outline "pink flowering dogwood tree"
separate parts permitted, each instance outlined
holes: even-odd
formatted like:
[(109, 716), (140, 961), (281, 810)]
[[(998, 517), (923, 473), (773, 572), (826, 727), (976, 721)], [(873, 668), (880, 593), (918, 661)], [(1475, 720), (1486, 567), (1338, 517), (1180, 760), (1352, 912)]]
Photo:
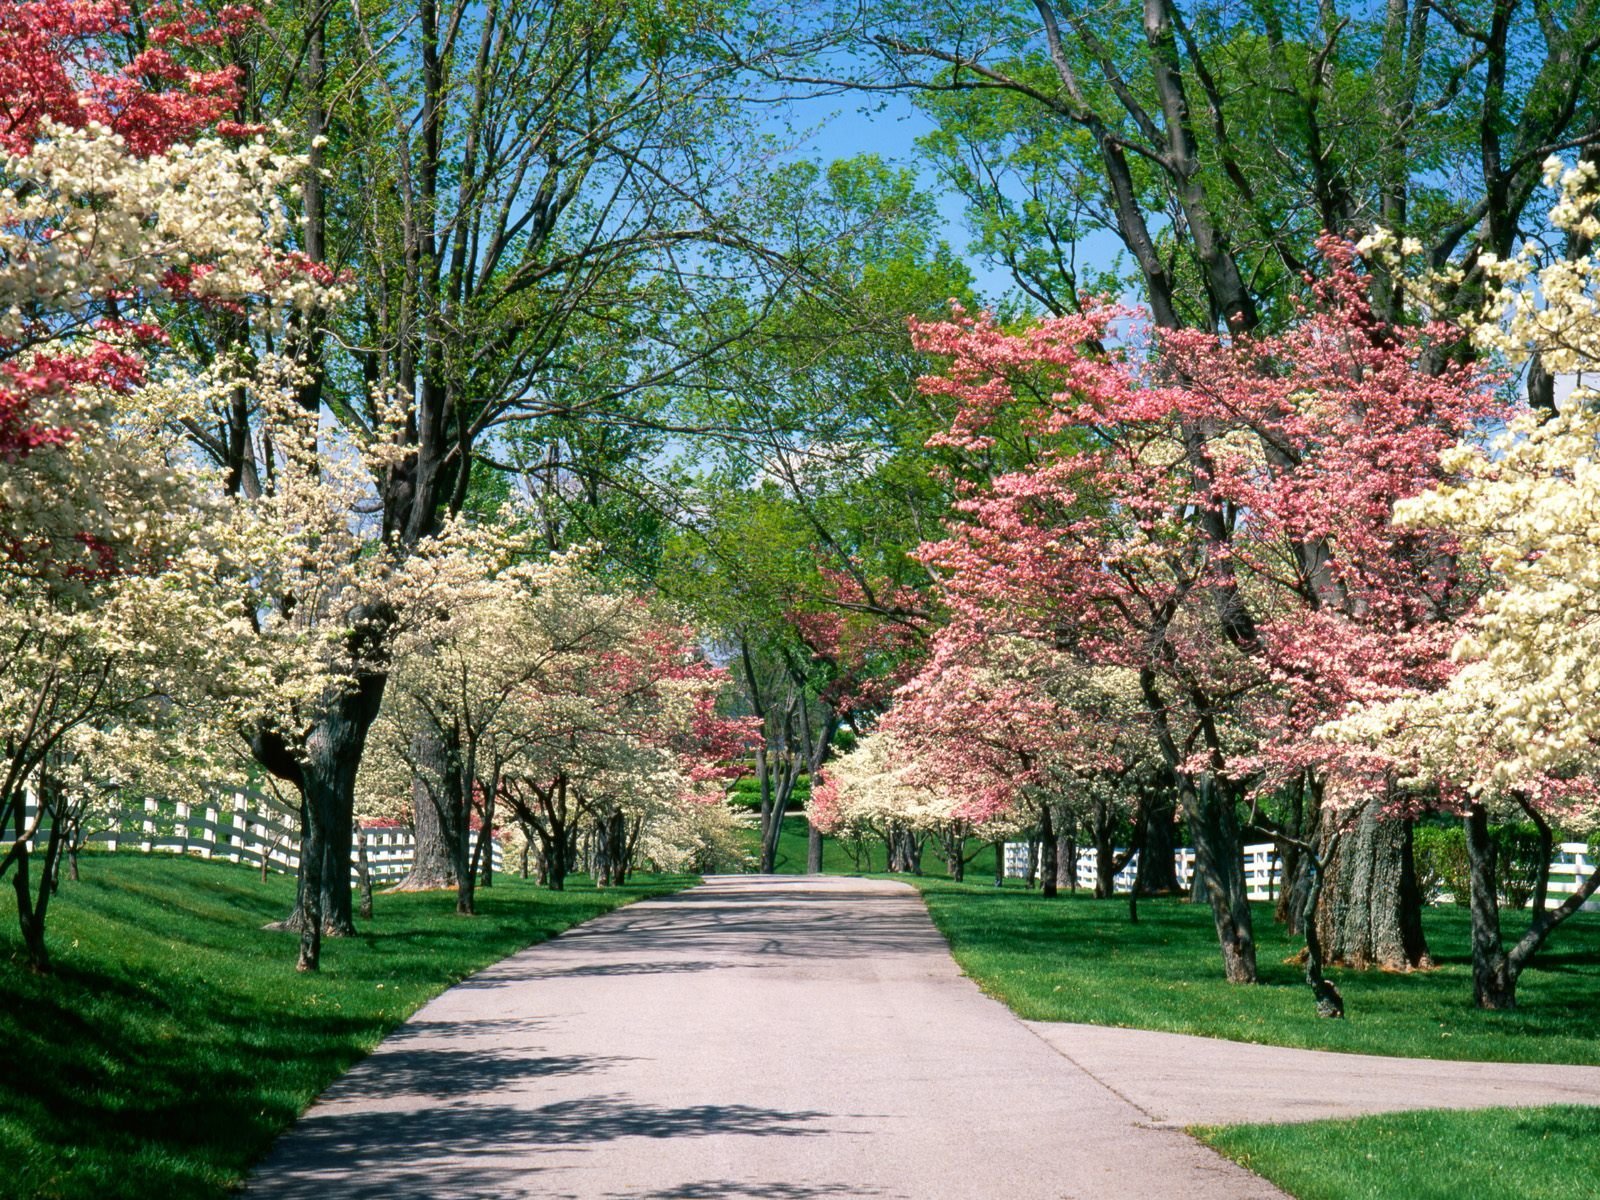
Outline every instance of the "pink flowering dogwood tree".
[(958, 311), (953, 320), (914, 326), (918, 348), (948, 356), (949, 368), (923, 386), (961, 402), (956, 419), (938, 441), (981, 452), (993, 423), (1020, 410), (1042, 449), (1035, 464), (966, 491), (944, 537), (921, 548), (955, 622), (985, 636), (1030, 638), (1089, 665), (1131, 672), (1152, 738), (1174, 780), (1196, 849), (1195, 890), (1212, 908), (1228, 980), (1255, 980), (1255, 947), (1240, 855), (1243, 801), (1335, 767), (1335, 753), (1313, 731), (1348, 703), (1447, 673), (1452, 620), (1472, 601), (1472, 582), (1448, 536), (1392, 527), (1393, 504), (1440, 481), (1439, 452), (1471, 432), (1492, 407), (1490, 381), (1465, 368), (1432, 375), (1420, 369), (1426, 347), (1444, 330), (1390, 328), (1376, 316), (1346, 251), (1328, 242), (1329, 271), (1300, 320), (1282, 335), (1226, 339), (1196, 331), (1151, 331), (1132, 313), (1101, 303), (1015, 332)]

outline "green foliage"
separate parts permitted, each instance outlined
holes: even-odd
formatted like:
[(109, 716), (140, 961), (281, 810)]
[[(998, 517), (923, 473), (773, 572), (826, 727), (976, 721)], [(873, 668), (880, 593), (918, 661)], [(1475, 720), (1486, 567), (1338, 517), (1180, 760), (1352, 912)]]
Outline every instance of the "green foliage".
[(1221, 1152), (1302, 1200), (1372, 1200), (1400, 1196), (1415, 1200), (1587, 1200), (1594, 1195), (1594, 1147), (1600, 1140), (1600, 1107), (1554, 1106), (1545, 1108), (1397, 1113), (1347, 1120), (1289, 1124), (1198, 1128), (1191, 1131)]
[[(189, 859), (123, 854), (86, 855), (81, 883), (64, 882), (52, 910), (50, 948), (57, 974), (42, 978), (28, 973), (13, 931), (0, 949), (0, 1143), (8, 1153), (0, 1197), (220, 1197), (233, 1193), (248, 1169), (315, 1096), (432, 995), (513, 951), (636, 898), (674, 890), (681, 881), (650, 881), (598, 893), (584, 881), (553, 894), (504, 874), (478, 893), (479, 917), (457, 917), (452, 893), (378, 895), (374, 917), (356, 938), (325, 941), (320, 975), (296, 975), (285, 935), (261, 929), (290, 909), (294, 880), (273, 874), (265, 883), (249, 868)], [(0, 906), (0, 929), (15, 931), (9, 887)]]
[[(1067, 1021), (1160, 1030), (1306, 1048), (1431, 1058), (1600, 1064), (1600, 1012), (1591, 1000), (1600, 979), (1600, 914), (1581, 913), (1563, 928), (1563, 938), (1538, 956), (1520, 980), (1516, 1011), (1480, 1012), (1472, 1002), (1468, 914), (1452, 907), (1427, 909), (1423, 923), (1438, 969), (1408, 973), (1328, 969), (1346, 1001), (1348, 1020), (1319, 1019), (1296, 957), (1302, 945), (1272, 921), (1270, 903), (1254, 905), (1261, 986), (1244, 988), (1224, 982), (1217, 966), (1215, 930), (1207, 907), (1176, 900), (1143, 900), (1138, 925), (1128, 924), (1124, 899), (1097, 901), (1078, 895), (1046, 900), (1036, 893), (982, 886), (976, 878), (964, 886), (931, 879), (919, 882), (933, 918), (965, 972), (1025, 1019)], [(1515, 916), (1507, 916), (1508, 935), (1517, 936)]]
[[(1424, 896), (1431, 897), (1448, 892), (1457, 906), (1469, 905), (1469, 864), (1464, 830), (1457, 824), (1446, 826), (1422, 824), (1414, 831), (1414, 850), (1419, 886)], [(1491, 833), (1496, 846), (1496, 885), (1501, 904), (1514, 909), (1524, 908), (1531, 899), (1540, 869), (1541, 845), (1537, 829), (1530, 823), (1491, 826)]]

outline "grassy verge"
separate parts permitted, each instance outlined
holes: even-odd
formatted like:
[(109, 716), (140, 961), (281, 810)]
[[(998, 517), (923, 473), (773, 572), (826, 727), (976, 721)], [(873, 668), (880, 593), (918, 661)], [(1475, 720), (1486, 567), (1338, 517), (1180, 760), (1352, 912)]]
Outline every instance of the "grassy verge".
[(1269, 1179), (1300, 1200), (1462, 1200), (1591, 1200), (1596, 1191), (1595, 1147), (1600, 1144), (1600, 1109), (1573, 1106), (1528, 1109), (1496, 1109), (1471, 1112), (1418, 1112), (1292, 1125), (1257, 1125), (1197, 1129), (1192, 1131), (1227, 1156)]
[(289, 936), (260, 929), (292, 905), (293, 881), (221, 863), (122, 854), (86, 856), (81, 883), (66, 883), (50, 909), (54, 977), (34, 978), (23, 967), (8, 886), (0, 908), (0, 1143), (6, 1150), (0, 1197), (214, 1197), (226, 1194), (313, 1098), (423, 1002), (458, 980), (515, 950), (639, 897), (673, 890), (685, 880), (650, 881), (601, 893), (576, 880), (565, 893), (549, 893), (504, 875), (479, 895), (479, 917), (455, 917), (452, 895), (378, 895), (375, 916), (358, 937), (325, 942), (320, 976), (296, 976)]
[(1483, 1013), (1471, 1005), (1469, 928), (1464, 910), (1444, 906), (1428, 910), (1423, 920), (1438, 969), (1408, 974), (1330, 970), (1347, 1003), (1348, 1020), (1318, 1019), (1298, 967), (1287, 960), (1300, 949), (1272, 920), (1268, 904), (1255, 909), (1261, 986), (1239, 987), (1223, 983), (1212, 920), (1206, 907), (1168, 900), (1142, 902), (1139, 925), (1128, 924), (1125, 904), (1066, 895), (1047, 902), (1036, 893), (927, 879), (919, 882), (932, 915), (965, 972), (1024, 1018), (1144, 1028), (1315, 1049), (1435, 1058), (1600, 1064), (1600, 1007), (1592, 1002), (1600, 983), (1600, 915), (1580, 914), (1560, 930), (1519, 984), (1519, 1009), (1508, 1013)]

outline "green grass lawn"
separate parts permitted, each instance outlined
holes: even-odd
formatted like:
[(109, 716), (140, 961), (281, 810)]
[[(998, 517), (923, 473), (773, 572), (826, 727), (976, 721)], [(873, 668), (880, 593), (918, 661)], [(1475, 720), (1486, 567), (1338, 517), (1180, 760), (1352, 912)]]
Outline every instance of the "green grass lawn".
[(1298, 966), (1288, 961), (1301, 946), (1272, 921), (1269, 904), (1255, 906), (1261, 986), (1225, 984), (1209, 908), (1173, 900), (1143, 901), (1138, 925), (1128, 924), (1125, 901), (1096, 901), (1079, 894), (1045, 900), (1037, 893), (928, 879), (919, 881), (931, 914), (967, 974), (1024, 1018), (1135, 1027), (1298, 1047), (1416, 1057), (1600, 1064), (1600, 914), (1580, 914), (1558, 931), (1519, 985), (1519, 1009), (1506, 1013), (1481, 1012), (1472, 1005), (1467, 912), (1449, 905), (1427, 909), (1423, 922), (1438, 969), (1407, 974), (1329, 970), (1346, 1001), (1346, 1020), (1318, 1019)]
[(1204, 1141), (1302, 1200), (1467, 1200), (1592, 1200), (1600, 1186), (1595, 1148), (1600, 1147), (1600, 1109), (1574, 1106), (1526, 1109), (1496, 1109), (1471, 1112), (1417, 1112), (1297, 1125), (1258, 1125), (1194, 1129)]
[(522, 947), (639, 897), (674, 890), (686, 880), (652, 880), (602, 893), (575, 879), (565, 893), (549, 893), (504, 874), (478, 895), (479, 917), (456, 917), (453, 894), (377, 895), (374, 918), (356, 938), (324, 941), (322, 974), (296, 975), (292, 936), (260, 929), (292, 906), (294, 881), (226, 864), (132, 854), (86, 855), (81, 883), (64, 883), (51, 907), (49, 942), (57, 973), (41, 979), (26, 972), (9, 885), (0, 901), (0, 1091), (0, 1197), (213, 1197), (225, 1195), (316, 1095), (426, 1000), (467, 975)]

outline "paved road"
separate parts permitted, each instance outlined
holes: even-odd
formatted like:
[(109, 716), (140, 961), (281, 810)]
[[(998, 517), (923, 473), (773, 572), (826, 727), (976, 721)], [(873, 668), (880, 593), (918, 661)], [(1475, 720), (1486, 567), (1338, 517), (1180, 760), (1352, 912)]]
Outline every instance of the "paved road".
[(1600, 1105), (1600, 1067), (1588, 1066), (1455, 1062), (1335, 1053), (1248, 1044), (1184, 1035), (1073, 1024), (1029, 1022), (1029, 1026), (1052, 1047), (1137, 1106), (1154, 1123), (1177, 1126), (1255, 1122), (1290, 1122), (1429, 1108), (1473, 1108), (1566, 1103)]
[(251, 1194), (274, 1199), (570, 1197), (582, 1200), (689, 1200), (718, 1197), (793, 1200), (834, 1197), (1136, 1200), (1175, 1195), (1190, 1200), (1283, 1200), (1280, 1192), (1151, 1117), (1059, 1052), (960, 975), (913, 889), (891, 882), (817, 878), (723, 877), (675, 897), (632, 905), (506, 960), (437, 998), (334, 1087), (276, 1147), (252, 1183)]

